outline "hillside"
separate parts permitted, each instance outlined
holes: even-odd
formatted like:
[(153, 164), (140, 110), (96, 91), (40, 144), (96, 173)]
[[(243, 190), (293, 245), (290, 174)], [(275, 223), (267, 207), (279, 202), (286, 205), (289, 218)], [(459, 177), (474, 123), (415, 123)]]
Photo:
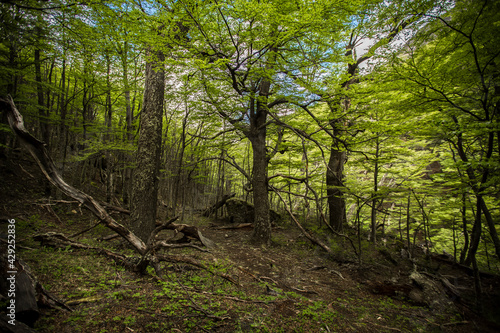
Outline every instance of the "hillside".
[[(43, 196), (44, 185), (42, 175), (29, 156), (16, 152), (11, 164), (1, 158), (0, 207), (2, 238), (7, 234), (7, 219), (16, 219), (16, 256), (26, 262), (45, 289), (72, 309), (40, 308), (40, 317), (35, 324), (35, 330), (42, 332), (497, 332), (500, 328), (500, 277), (485, 273), (481, 276), (483, 315), (478, 314), (474, 299), (473, 278), (467, 270), (437, 256), (425, 257), (422, 252), (415, 252), (414, 262), (402, 257), (395, 241), (389, 240), (385, 246), (364, 245), (361, 264), (342, 239), (330, 237), (329, 244), (339, 253), (334, 258), (325, 256), (322, 251), (311, 244), (286, 218), (273, 229), (273, 245), (269, 247), (249, 246), (250, 228), (231, 228), (227, 221), (195, 216), (182, 222), (198, 227), (204, 236), (215, 242), (217, 246), (205, 252), (192, 248), (171, 249), (165, 252), (170, 258), (160, 279), (151, 269), (146, 276), (130, 272), (97, 251), (77, 249), (70, 246), (58, 248), (33, 240), (34, 235), (55, 232), (64, 234), (75, 242), (106, 248), (118, 253), (134, 256), (133, 251), (119, 237), (105, 242), (101, 238), (112, 233), (101, 225), (94, 226), (96, 222), (92, 215), (67, 198), (49, 200)], [(160, 237), (167, 239), (180, 237), (164, 230)], [(125, 216), (115, 213), (114, 218), (123, 220)], [(94, 196), (99, 197), (99, 188), (96, 184)], [(1, 299), (5, 312), (6, 298)]]

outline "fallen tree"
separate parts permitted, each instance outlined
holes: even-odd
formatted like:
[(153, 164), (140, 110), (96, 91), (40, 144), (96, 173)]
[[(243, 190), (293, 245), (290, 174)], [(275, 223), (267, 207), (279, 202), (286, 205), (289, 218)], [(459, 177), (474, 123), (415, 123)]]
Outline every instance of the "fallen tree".
[[(161, 277), (161, 271), (158, 265), (159, 260), (155, 250), (162, 247), (165, 248), (180, 247), (162, 242), (156, 241), (156, 235), (161, 231), (165, 229), (171, 229), (182, 233), (186, 236), (197, 239), (205, 246), (214, 246), (215, 244), (210, 240), (203, 236), (197, 228), (193, 226), (172, 223), (178, 218), (174, 218), (156, 227), (151, 233), (146, 243), (126, 227), (113, 219), (101, 203), (89, 195), (77, 189), (70, 185), (63, 179), (48, 152), (46, 144), (32, 136), (25, 128), (23, 118), (19, 111), (18, 111), (12, 98), (9, 96), (5, 99), (0, 99), (0, 108), (6, 116), (10, 127), (35, 160), (43, 173), (48, 180), (65, 194), (75, 200), (80, 204), (90, 210), (99, 220), (99, 221), (122, 237), (131, 244), (134, 249), (140, 254), (141, 259), (137, 261), (129, 261), (126, 257), (107, 250), (94, 247), (87, 247), (101, 252), (120, 262), (129, 269), (138, 272), (143, 273), (149, 265), (153, 266), (157, 274)], [(63, 241), (70, 240), (64, 235), (61, 234), (53, 237), (41, 237), (40, 240), (49, 239)], [(121, 212), (129, 213), (128, 211), (121, 209)], [(197, 247), (191, 245), (185, 246)]]
[(206, 217), (208, 217), (213, 214), (219, 209), (225, 205), (227, 200), (231, 199), (231, 198), (235, 197), (236, 193), (233, 193), (229, 194), (223, 195), (223, 197), (217, 202), (211, 206), (205, 209), (202, 215)]

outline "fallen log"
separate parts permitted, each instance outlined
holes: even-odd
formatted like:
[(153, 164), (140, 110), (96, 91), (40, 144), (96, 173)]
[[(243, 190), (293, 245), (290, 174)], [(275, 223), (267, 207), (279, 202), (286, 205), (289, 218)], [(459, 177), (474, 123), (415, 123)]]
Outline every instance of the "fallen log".
[[(180, 243), (184, 244), (188, 243), (193, 239), (200, 241), (202, 244), (208, 248), (211, 248), (216, 246), (215, 242), (202, 235), (202, 234), (197, 227), (185, 224), (177, 224), (172, 222), (178, 219), (178, 216), (171, 219), (165, 223), (157, 226), (152, 233), (149, 239), (147, 244), (148, 248), (155, 247), (154, 243), (154, 239), (158, 233), (162, 230), (172, 230), (177, 233), (182, 233), (183, 237), (177, 240), (176, 243)], [(116, 238), (119, 234), (114, 234), (102, 237), (98, 240), (110, 240)]]
[(19, 139), (27, 149), (35, 160), (46, 178), (55, 186), (68, 196), (76, 200), (92, 212), (111, 229), (123, 237), (141, 254), (145, 254), (147, 250), (146, 244), (138, 237), (124, 226), (119, 223), (112, 218), (98, 201), (91, 196), (73, 187), (64, 181), (48, 152), (45, 144), (34, 137), (26, 130), (22, 116), (17, 109), (10, 95), (7, 99), (0, 99), (0, 108), (6, 115), (11, 128)]
[(224, 229), (236, 229), (249, 228), (253, 228), (253, 223), (237, 223), (239, 224), (234, 224), (226, 226), (222, 226), (215, 228), (219, 230)]

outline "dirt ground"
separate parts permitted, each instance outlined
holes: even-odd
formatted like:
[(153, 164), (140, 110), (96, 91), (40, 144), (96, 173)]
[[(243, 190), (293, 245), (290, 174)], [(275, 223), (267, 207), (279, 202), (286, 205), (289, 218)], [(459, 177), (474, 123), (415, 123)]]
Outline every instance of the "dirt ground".
[[(472, 276), (468, 270), (438, 258), (430, 259), (421, 254), (413, 261), (402, 257), (395, 241), (384, 246), (364, 244), (361, 264), (345, 240), (332, 237), (322, 237), (339, 255), (329, 256), (311, 243), (286, 219), (273, 229), (273, 245), (267, 248), (249, 245), (252, 228), (230, 228), (226, 220), (216, 220), (195, 216), (182, 222), (199, 227), (203, 235), (217, 244), (207, 252), (186, 248), (165, 251), (173, 260), (163, 263), (164, 275), (160, 280), (151, 269), (145, 276), (130, 272), (95, 251), (45, 246), (33, 240), (33, 236), (40, 233), (57, 232), (70, 236), (94, 226), (97, 220), (77, 204), (45, 200), (43, 177), (29, 157), (20, 154), (14, 163), (7, 164), (4, 158), (0, 159), (0, 228), (0, 234), (6, 235), (6, 220), (16, 218), (16, 255), (29, 265), (41, 284), (51, 293), (69, 306), (71, 310), (42, 308), (34, 329), (41, 332), (378, 332), (500, 332), (500, 281), (497, 275), (482, 274), (482, 311), (476, 307)], [(100, 237), (112, 233), (100, 224), (71, 240), (104, 248), (133, 257), (134, 253), (123, 240), (99, 241)], [(418, 286), (409, 276), (416, 271), (433, 282), (440, 302), (427, 299), (423, 286)], [(163, 231), (161, 238), (168, 239), (177, 236)], [(442, 281), (450, 282), (452, 287), (447, 288)], [(115, 219), (126, 219), (117, 213)], [(2, 310), (7, 304), (4, 296)]]

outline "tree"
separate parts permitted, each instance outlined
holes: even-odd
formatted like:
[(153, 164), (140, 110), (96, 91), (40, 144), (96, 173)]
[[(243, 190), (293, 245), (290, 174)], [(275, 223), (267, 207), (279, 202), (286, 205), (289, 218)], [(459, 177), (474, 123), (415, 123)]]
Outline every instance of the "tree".
[(136, 166), (133, 176), (133, 182), (131, 204), (131, 226), (135, 233), (146, 243), (148, 239), (155, 227), (157, 210), (158, 182), (161, 151), (161, 145), (165, 83), (164, 60), (164, 56), (162, 51), (151, 51), (150, 49), (146, 66), (146, 75), (143, 106), (140, 118), (140, 125), (138, 145), (136, 156)]
[(304, 3), (271, 1), (261, 2), (257, 1), (222, 2), (185, 6), (186, 20), (192, 28), (186, 50), (197, 59), (192, 63), (198, 67), (205, 85), (206, 101), (218, 115), (222, 117), (251, 142), (253, 162), (251, 180), (255, 209), (253, 243), (269, 244), (271, 237), (268, 188), (268, 164), (273, 155), (273, 149), (267, 146), (269, 126), (279, 125), (279, 113), (284, 112), (283, 108), (297, 102), (311, 101), (314, 97), (309, 94), (304, 95), (302, 83), (316, 80), (322, 73), (320, 63), (327, 67), (339, 60), (341, 41), (348, 25), (350, 17), (358, 3), (350, 2), (339, 9), (335, 2), (327, 1)]
[(408, 42), (403, 54), (392, 57), (392, 70), (386, 74), (388, 79), (400, 82), (405, 91), (409, 92), (408, 98), (413, 104), (412, 112), (417, 112), (419, 118), (425, 114), (432, 117), (431, 128), (427, 128), (427, 134), (437, 140), (448, 143), (457, 157), (456, 170), (462, 174), (476, 201), (476, 214), (468, 257), (465, 262), (469, 264), (473, 262), (480, 238), (483, 218), (486, 222), (497, 256), (500, 256), (500, 244), (490, 204), (494, 204), (493, 196), (498, 192), (497, 186), (499, 175), (497, 166), (499, 153), (499, 97), (498, 64), (500, 53), (497, 46), (499, 33), (498, 26), (494, 23), (499, 20), (499, 7), (498, 2), (484, 1), (460, 1), (444, 16), (427, 15), (435, 20)]
[[(345, 186), (344, 166), (347, 161), (347, 153), (352, 140), (356, 132), (349, 129), (354, 122), (355, 116), (351, 117), (351, 95), (349, 91), (352, 85), (358, 83), (361, 68), (364, 64), (392, 42), (403, 34), (405, 29), (413, 28), (422, 18), (425, 13), (433, 10), (441, 4), (431, 1), (404, 1), (376, 2), (367, 1), (359, 3), (352, 13), (354, 22), (344, 36), (345, 50), (344, 57), (338, 61), (324, 80), (312, 82), (301, 82), (309, 91), (321, 97), (322, 101), (326, 102), (331, 112), (327, 125), (323, 124), (322, 120), (309, 113), (320, 126), (332, 139), (329, 158), (327, 164), (326, 180), (330, 218), (330, 225), (337, 231), (341, 231), (346, 223), (346, 207), (344, 194)], [(367, 44), (372, 45), (364, 52), (358, 52), (361, 45)]]

